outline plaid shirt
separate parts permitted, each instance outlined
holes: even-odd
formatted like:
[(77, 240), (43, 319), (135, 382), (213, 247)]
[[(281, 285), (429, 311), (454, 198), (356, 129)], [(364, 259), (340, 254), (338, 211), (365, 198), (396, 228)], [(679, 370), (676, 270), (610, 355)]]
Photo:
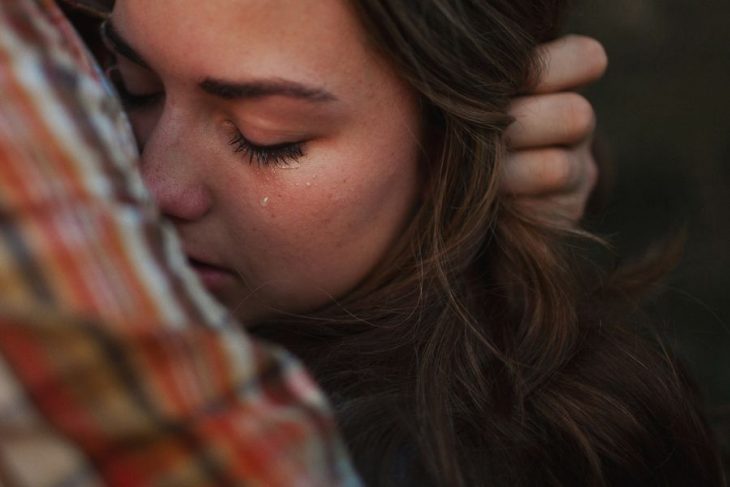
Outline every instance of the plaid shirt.
[(162, 222), (138, 175), (129, 128), (116, 100), (101, 86), (105, 81), (66, 20), (51, 0), (0, 0), (0, 485), (32, 487), (98, 485), (130, 486), (323, 485), (358, 485), (324, 397), (298, 363), (284, 351), (253, 342), (219, 304), (209, 297), (187, 265), (172, 229)]

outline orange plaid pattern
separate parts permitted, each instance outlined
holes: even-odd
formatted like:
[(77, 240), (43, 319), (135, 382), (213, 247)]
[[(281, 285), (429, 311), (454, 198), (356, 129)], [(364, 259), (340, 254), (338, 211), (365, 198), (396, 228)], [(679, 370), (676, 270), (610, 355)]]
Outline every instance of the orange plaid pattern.
[(173, 231), (161, 221), (137, 173), (129, 128), (116, 100), (103, 87), (104, 80), (65, 18), (51, 0), (0, 0), (0, 486), (97, 486), (358, 485), (325, 399), (296, 360), (280, 349), (253, 342), (221, 306), (209, 297), (187, 266)]

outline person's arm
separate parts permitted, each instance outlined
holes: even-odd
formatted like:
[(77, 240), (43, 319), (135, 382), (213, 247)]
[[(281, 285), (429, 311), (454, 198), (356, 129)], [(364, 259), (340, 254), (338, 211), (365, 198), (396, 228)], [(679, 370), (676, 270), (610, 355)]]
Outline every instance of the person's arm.
[(100, 76), (67, 22), (52, 0), (18, 0), (0, 3), (0, 486), (148, 485), (358, 485), (324, 397), (296, 360), (282, 350), (256, 343), (204, 291), (186, 265), (172, 229), (164, 227), (137, 173), (131, 134), (115, 100), (103, 91)]
[(502, 190), (515, 197), (520, 205), (528, 207), (547, 218), (562, 220), (574, 224), (582, 217), (588, 200), (599, 176), (592, 148), (593, 135), (595, 128), (595, 115), (591, 104), (581, 95), (572, 91), (600, 79), (607, 68), (607, 59), (605, 51), (599, 42), (589, 37), (570, 35), (541, 46), (538, 53), (544, 62), (543, 70), (531, 94), (515, 99), (509, 113), (516, 119), (506, 132), (511, 150), (506, 162)]

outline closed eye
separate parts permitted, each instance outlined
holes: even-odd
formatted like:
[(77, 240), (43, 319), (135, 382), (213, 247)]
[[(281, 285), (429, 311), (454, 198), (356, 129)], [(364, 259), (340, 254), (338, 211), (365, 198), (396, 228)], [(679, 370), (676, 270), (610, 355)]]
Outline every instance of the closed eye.
[(240, 131), (237, 131), (228, 143), (234, 147), (234, 153), (241, 153), (250, 164), (256, 164), (260, 166), (270, 166), (286, 168), (293, 167), (298, 164), (299, 159), (304, 156), (303, 146), (303, 142), (290, 142), (280, 143), (273, 145), (262, 145), (256, 144), (248, 140)]

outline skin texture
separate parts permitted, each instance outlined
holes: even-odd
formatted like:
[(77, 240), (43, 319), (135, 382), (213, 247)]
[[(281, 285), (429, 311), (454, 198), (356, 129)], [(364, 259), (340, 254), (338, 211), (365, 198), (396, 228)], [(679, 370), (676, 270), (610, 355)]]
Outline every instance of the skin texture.
[[(419, 109), (410, 92), (388, 68), (365, 49), (361, 31), (350, 12), (338, 0), (294, 1), (211, 0), (207, 2), (118, 0), (111, 21), (115, 29), (151, 68), (146, 70), (119, 55), (119, 70), (126, 90), (136, 95), (165, 93), (151, 104), (130, 110), (135, 132), (143, 149), (141, 170), (163, 213), (174, 222), (189, 256), (217, 267), (194, 265), (208, 287), (244, 321), (254, 320), (275, 311), (300, 312), (315, 308), (353, 288), (376, 264), (405, 225), (419, 196)], [(285, 79), (325, 89), (337, 100), (311, 102), (280, 95), (230, 101), (202, 91), (198, 83), (206, 77), (236, 82)], [(303, 141), (301, 158), (265, 164), (230, 143), (238, 131), (260, 146)], [(306, 17), (318, 22), (301, 22)]]
[[(175, 224), (195, 268), (209, 289), (245, 323), (279, 312), (304, 312), (319, 307), (355, 287), (385, 254), (404, 227), (420, 195), (419, 110), (415, 99), (390, 69), (366, 49), (359, 26), (342, 1), (246, 0), (170, 1), (117, 0), (111, 22), (114, 30), (137, 54), (117, 57), (117, 81), (122, 91), (146, 97), (145, 104), (127, 107), (142, 151), (141, 173), (163, 212)], [(578, 220), (595, 181), (595, 164), (588, 148), (594, 127), (592, 107), (579, 95), (557, 92), (594, 80), (605, 68), (587, 38), (570, 37), (544, 47), (546, 69), (534, 95), (516, 100), (511, 111), (517, 120), (507, 133), (515, 151), (508, 157), (502, 188), (548, 216), (559, 212), (573, 222)], [(233, 83), (289, 80), (329, 92), (330, 101), (314, 102), (281, 95), (229, 100), (209, 94), (199, 86), (207, 77)], [(300, 149), (281, 160), (265, 161), (233, 141), (240, 134), (259, 147), (304, 141)], [(587, 116), (589, 123), (574, 123), (576, 112)]]

